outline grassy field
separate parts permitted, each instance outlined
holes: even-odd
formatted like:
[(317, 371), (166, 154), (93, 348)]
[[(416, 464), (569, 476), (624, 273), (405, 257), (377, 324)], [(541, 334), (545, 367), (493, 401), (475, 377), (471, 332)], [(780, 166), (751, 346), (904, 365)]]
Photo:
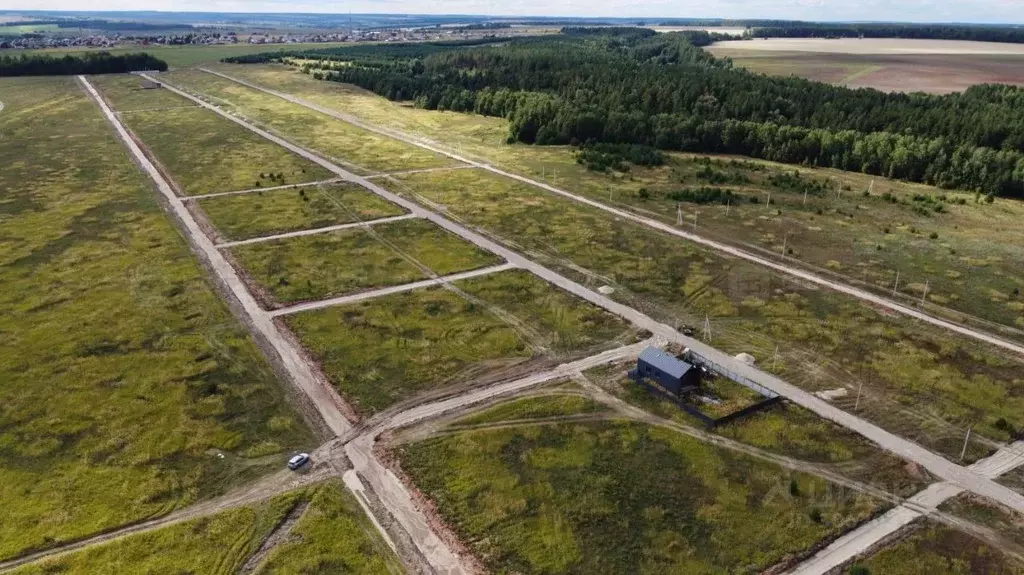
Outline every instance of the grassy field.
[(237, 573), (288, 515), (301, 513), (287, 537), (271, 550), (252, 572), (257, 574), (338, 573), (395, 574), (403, 572), (400, 564), (358, 504), (340, 481), (329, 481), (317, 486), (290, 492), (260, 504), (238, 508), (142, 534), (134, 535), (58, 558), (37, 563), (14, 571), (17, 575), (119, 573), (192, 573), (210, 575)]
[(406, 572), (383, 540), (350, 492), (339, 481), (326, 484), (314, 493), (309, 507), (291, 531), (292, 537), (275, 548), (255, 573), (270, 575), (325, 573), (398, 574)]
[[(455, 283), (462, 295), (443, 288), (416, 290), (357, 303), (285, 316), (284, 321), (313, 353), (337, 389), (362, 413), (371, 414), (419, 394), (452, 384), (505, 373), (521, 373), (517, 366), (530, 359), (549, 364), (608, 347), (611, 340), (633, 340), (632, 331), (616, 318), (521, 272), (505, 272)], [(509, 302), (506, 294), (518, 294), (516, 301)]]
[[(290, 152), (207, 110), (192, 105), (191, 107), (138, 111), (122, 115), (122, 121), (138, 136), (177, 183), (184, 194), (193, 195), (322, 180), (332, 177), (332, 173)], [(156, 107), (167, 105), (167, 96), (162, 89), (146, 90), (152, 97)], [(145, 106), (145, 98), (132, 96), (130, 100), (131, 107)], [(123, 85), (112, 84), (114, 97), (125, 89)], [(187, 106), (188, 100), (173, 96)]]
[[(111, 53), (118, 54), (145, 52), (153, 55), (167, 62), (170, 67), (177, 69), (208, 63), (218, 62), (221, 58), (281, 50), (293, 50), (316, 49), (343, 46), (343, 43), (297, 43), (293, 44), (259, 45), (255, 44), (219, 45), (160, 46), (156, 45), (144, 46), (128, 46), (102, 49)], [(66, 54), (77, 55), (87, 52), (99, 52), (100, 48), (74, 47), (72, 48), (58, 48), (18, 51), (27, 55), (44, 54), (59, 57)]]
[(134, 75), (120, 74), (103, 74), (89, 77), (89, 81), (100, 91), (112, 109), (122, 113), (139, 111), (154, 110), (162, 111), (166, 109), (188, 107), (196, 107), (196, 104), (165, 89), (147, 88), (151, 83)]
[(493, 573), (757, 573), (808, 549), (823, 539), (838, 535), (881, 509), (880, 503), (801, 473), (790, 473), (766, 463), (720, 449), (667, 430), (627, 423), (597, 422), (469, 431), (397, 447), (403, 469), (437, 505), (441, 515)]
[(939, 573), (951, 575), (1019, 575), (1024, 573), (1024, 566), (983, 542), (954, 529), (929, 523), (916, 525), (916, 530), (909, 536), (867, 558), (854, 563), (846, 572), (850, 575), (934, 575)]
[(753, 264), (725, 259), (689, 244), (617, 219), (534, 188), (478, 170), (463, 170), (444, 174), (431, 173), (407, 175), (391, 185), (394, 190), (429, 204), (441, 204), (450, 214), (513, 243), (542, 262), (594, 288), (608, 284), (616, 290), (612, 297), (674, 325), (700, 326), (706, 316), (711, 318), (713, 344), (731, 353), (748, 352), (761, 361), (772, 358), (776, 344), (780, 349), (775, 371), (796, 384), (815, 391), (845, 386), (853, 392), (839, 403), (851, 409), (858, 387), (865, 384), (860, 413), (884, 426), (948, 454), (957, 456), (967, 427), (996, 439), (1007, 440), (1011, 431), (1024, 426), (1020, 390), (1024, 384), (1020, 363), (973, 342), (962, 340), (898, 316), (892, 316), (835, 293), (789, 281)]
[(274, 240), (235, 247), (230, 251), (269, 294), (274, 304), (280, 304), (338, 296), (368, 289), (396, 285), (428, 278), (425, 268), (440, 276), (501, 263), (499, 258), (472, 245), (426, 220), (414, 219), (376, 225), (371, 229), (356, 228), (299, 237)]
[[(423, 110), (391, 102), (353, 86), (315, 80), (285, 65), (218, 65), (213, 68), (355, 115), (373, 123), (432, 138), (464, 154), (537, 179), (674, 224), (677, 218), (675, 193), (702, 186), (732, 191), (739, 196), (729, 205), (682, 202), (686, 227), (697, 218), (699, 233), (769, 254), (780, 255), (785, 241), (787, 261), (802, 263), (824, 273), (867, 285), (889, 296), (899, 276), (897, 296), (907, 303), (919, 302), (927, 283), (929, 311), (957, 318), (956, 310), (1017, 330), (1003, 336), (1024, 339), (1024, 275), (1015, 263), (1024, 257), (1024, 231), (1014, 223), (1024, 216), (1024, 203), (1000, 199), (989, 205), (971, 195), (839, 170), (798, 168), (799, 182), (793, 177), (794, 167), (771, 163), (673, 154), (666, 166), (654, 168), (633, 167), (628, 173), (596, 173), (576, 163), (571, 148), (503, 145), (508, 130), (505, 119)], [(770, 192), (773, 209), (766, 204)], [(809, 191), (805, 205), (803, 190)]]
[(219, 493), (279, 465), (281, 453), (310, 446), (314, 440), (303, 424), (286, 406), (274, 375), (250, 339), (208, 284), (181, 236), (165, 217), (147, 180), (136, 169), (98, 108), (70, 78), (0, 79), (0, 134), (9, 145), (0, 146), (0, 188), (5, 190), (0, 202), (0, 325), (0, 474), (0, 501), (5, 502), (0, 529), (0, 558), (7, 558), (160, 514)]
[(24, 34), (54, 32), (60, 30), (56, 24), (28, 24), (26, 25), (0, 26), (0, 37), (5, 36), (20, 36)]
[(530, 419), (541, 419), (560, 416), (605, 412), (609, 411), (607, 407), (581, 395), (569, 394), (549, 394), (522, 398), (505, 401), (453, 422), (455, 426), (488, 424)]
[(249, 556), (256, 552), (262, 542), (299, 501), (301, 493), (296, 492), (281, 496), (259, 505), (237, 508), (211, 516), (120, 539), (61, 557), (26, 566), (12, 572), (18, 575), (46, 575), (56, 573), (77, 574), (110, 573), (200, 573), (212, 575), (237, 573)]
[[(770, 408), (744, 417), (713, 429), (713, 433), (774, 453), (803, 461), (827, 465), (848, 478), (868, 484), (903, 497), (908, 497), (924, 488), (932, 481), (927, 472), (883, 451), (866, 439), (803, 408), (785, 402)], [(634, 366), (621, 364), (593, 368), (585, 373), (588, 379), (610, 393), (659, 417), (684, 425), (705, 429), (704, 424), (667, 399), (654, 395), (627, 376), (626, 370)]]
[(318, 151), (360, 174), (367, 174), (385, 171), (417, 169), (453, 165), (457, 163), (445, 157), (405, 143), (371, 133), (346, 123), (276, 97), (203, 72), (188, 71), (168, 74), (166, 80), (174, 85), (202, 95), (206, 99), (225, 108), (230, 109), (302, 145)]
[(198, 204), (223, 238), (227, 240), (240, 240), (300, 230), (375, 219), (403, 214), (404, 210), (357, 186), (350, 184), (339, 183), (237, 195), (223, 196), (198, 200)]

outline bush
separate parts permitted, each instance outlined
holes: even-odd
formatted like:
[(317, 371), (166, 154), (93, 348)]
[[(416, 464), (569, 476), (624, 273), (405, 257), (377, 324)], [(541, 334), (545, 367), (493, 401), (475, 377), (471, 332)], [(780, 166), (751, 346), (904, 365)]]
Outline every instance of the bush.
[(701, 187), (697, 188), (690, 188), (674, 191), (668, 194), (668, 197), (673, 200), (699, 204), (725, 204), (733, 202), (738, 197), (730, 190), (724, 190), (720, 188), (710, 187)]

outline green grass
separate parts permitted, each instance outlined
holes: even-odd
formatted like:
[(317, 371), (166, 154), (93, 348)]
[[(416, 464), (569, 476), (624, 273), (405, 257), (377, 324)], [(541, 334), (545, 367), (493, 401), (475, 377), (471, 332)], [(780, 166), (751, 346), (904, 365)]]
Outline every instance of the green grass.
[(234, 110), (250, 120), (260, 123), (298, 143), (334, 158), (357, 173), (365, 174), (377, 172), (427, 168), (458, 164), (448, 158), (399, 141), (372, 133), (331, 117), (279, 98), (203, 72), (190, 71), (168, 74), (167, 81), (204, 97), (223, 107)]
[(456, 420), (452, 425), (476, 425), (530, 419), (540, 419), (561, 416), (590, 413), (596, 413), (609, 411), (607, 407), (581, 395), (557, 394), (522, 398), (505, 401), (466, 417)]
[[(362, 413), (372, 414), (418, 394), (435, 390), (448, 384), (492, 376), (532, 358), (548, 364), (605, 348), (616, 338), (632, 338), (632, 332), (617, 318), (529, 277), (507, 271), (492, 277), (502, 278), (510, 291), (529, 294), (532, 299), (517, 303), (531, 310), (520, 317), (490, 301), (490, 284), (476, 283), (484, 277), (456, 282), (457, 287), (472, 297), (471, 301), (446, 289), (436, 288), (396, 294), (362, 302), (285, 316), (284, 320), (319, 361), (335, 387)], [(553, 332), (551, 325), (559, 325), (563, 335)], [(577, 318), (566, 324), (563, 318)]]
[(0, 36), (20, 36), (24, 34), (35, 33), (57, 32), (60, 28), (55, 24), (29, 24), (27, 25), (5, 26), (0, 27)]
[(599, 422), (469, 431), (399, 447), (402, 468), (437, 505), (442, 516), (493, 573), (756, 573), (804, 552), (823, 539), (836, 536), (882, 509), (880, 503), (807, 475), (795, 473), (669, 431), (637, 424)]
[[(617, 289), (612, 297), (669, 324), (699, 326), (710, 316), (714, 345), (730, 353), (748, 352), (770, 367), (776, 344), (780, 349), (775, 371), (791, 382), (813, 392), (848, 385), (851, 393), (837, 404), (852, 410), (858, 385), (864, 383), (864, 395), (858, 413), (903, 436), (907, 436), (949, 456), (958, 457), (966, 427), (1001, 441), (1009, 438), (1009, 429), (1024, 428), (1024, 373), (1019, 362), (985, 347), (902, 317), (885, 314), (841, 294), (794, 283), (752, 263), (725, 258), (678, 239), (633, 224), (520, 183), (478, 170), (462, 170), (443, 174), (425, 173), (401, 176), (391, 188), (415, 200), (442, 205), (454, 217), (513, 244), (541, 262), (595, 289), (606, 284)], [(978, 445), (969, 451), (972, 458), (985, 454), (988, 448)]]
[(1024, 566), (983, 542), (966, 534), (948, 527), (927, 523), (918, 525), (913, 534), (852, 565), (846, 572), (852, 575), (934, 575), (939, 573), (951, 575), (1018, 575), (1024, 572)]
[[(212, 111), (194, 107), (131, 112), (123, 115), (122, 120), (142, 141), (175, 181), (185, 195), (193, 195), (247, 189), (255, 187), (316, 181), (330, 178), (334, 175), (325, 169), (304, 159), (226, 119), (220, 117)], [(153, 95), (155, 107), (166, 106), (167, 102), (163, 90), (146, 90)], [(132, 106), (147, 106), (143, 97), (132, 97)], [(122, 86), (114, 86), (114, 95), (122, 90)], [(281, 174), (283, 178), (271, 179), (271, 174)], [(176, 96), (183, 106), (190, 102)]]
[[(872, 485), (903, 497), (908, 497), (926, 487), (933, 480), (926, 471), (908, 465), (905, 461), (882, 450), (861, 436), (793, 404), (784, 402), (768, 409), (745, 416), (709, 431), (724, 437), (774, 453), (799, 460), (827, 465), (837, 472), (851, 479)], [(625, 372), (634, 365), (610, 365), (590, 369), (584, 374), (592, 381), (614, 395), (655, 415), (673, 422), (705, 430), (704, 424), (668, 400), (653, 395), (646, 389), (636, 385)]]
[(291, 532), (292, 537), (279, 545), (269, 554), (256, 573), (278, 575), (324, 573), (397, 574), (406, 572), (350, 492), (339, 482), (328, 482), (316, 491), (308, 508)]
[(230, 574), (237, 573), (249, 556), (256, 552), (263, 541), (298, 502), (303, 492), (292, 492), (258, 505), (233, 509), (214, 515), (127, 537), (71, 554), (22, 567), (12, 572), (18, 575), (117, 573), (175, 573)]
[(268, 241), (235, 247), (230, 251), (277, 303), (287, 303), (345, 295), (363, 290), (407, 283), (428, 278), (421, 265), (441, 276), (499, 263), (499, 258), (468, 243), (426, 220), (414, 219), (372, 226), (372, 231), (356, 228), (305, 236)]
[(116, 111), (123, 112), (130, 112), (148, 110), (161, 110), (166, 108), (193, 107), (197, 105), (168, 90), (161, 88), (142, 88), (152, 83), (135, 75), (119, 74), (104, 74), (100, 75), (89, 76), (89, 81), (101, 92), (111, 108)]
[[(760, 204), (700, 205), (683, 203), (687, 226), (698, 211), (699, 233), (769, 254), (780, 254), (785, 236), (789, 260), (817, 268), (820, 273), (840, 274), (847, 281), (863, 282), (884, 294), (890, 294), (899, 270), (899, 296), (908, 303), (919, 300), (928, 281), (930, 312), (958, 319), (961, 311), (989, 322), (1015, 330), (1003, 336), (1024, 339), (1024, 302), (1013, 290), (1024, 292), (1024, 276), (1016, 263), (1024, 258), (1024, 230), (1015, 224), (1024, 216), (1024, 202), (999, 199), (993, 204), (975, 203), (973, 195), (867, 175), (828, 169), (798, 169), (804, 180), (822, 181), (833, 191), (839, 186), (847, 189), (841, 194), (810, 195), (804, 205), (803, 194), (768, 184), (768, 176), (794, 172), (794, 166), (758, 161), (732, 162), (733, 158), (715, 158), (724, 163), (713, 170), (748, 181), (717, 183), (697, 177), (705, 158), (674, 153), (666, 166), (655, 168), (634, 167), (627, 173), (595, 173), (576, 163), (571, 148), (503, 145), (508, 125), (504, 119), (418, 109), (406, 104), (391, 102), (353, 86), (316, 80), (285, 65), (216, 65), (218, 70), (306, 98), (320, 105), (350, 113), (375, 124), (425, 136), (484, 161), (602, 201), (616, 204), (675, 224), (677, 202), (667, 194), (696, 185), (713, 185), (760, 198)], [(945, 202), (943, 213), (922, 213), (914, 196), (937, 197), (945, 195), (950, 200), (966, 199), (966, 205)], [(766, 210), (764, 202), (770, 190), (776, 210)], [(843, 77), (862, 69), (861, 64), (838, 73)], [(888, 193), (899, 201), (890, 204), (883, 196)]]
[(398, 215), (404, 213), (403, 209), (357, 186), (350, 184), (323, 184), (317, 186), (217, 197), (197, 200), (198, 204), (223, 238), (227, 240), (240, 240), (275, 234)]
[(98, 108), (70, 78), (0, 79), (4, 110), (0, 115), (0, 130), (13, 145), (0, 146), (0, 188), (5, 190), (0, 206), (0, 357), (0, 501), (4, 502), (0, 533), (0, 558), (7, 558), (158, 515), (214, 495), (279, 465), (281, 453), (309, 447), (315, 440), (285, 402), (275, 376), (251, 340), (210, 286), (181, 236), (164, 214), (149, 183), (135, 167)]

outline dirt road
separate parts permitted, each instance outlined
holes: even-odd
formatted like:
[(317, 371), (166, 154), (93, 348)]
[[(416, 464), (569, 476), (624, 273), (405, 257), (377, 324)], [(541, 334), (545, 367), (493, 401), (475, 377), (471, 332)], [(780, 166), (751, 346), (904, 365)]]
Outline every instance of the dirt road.
[(189, 196), (182, 196), (182, 201), (190, 201), (217, 197), (274, 191), (289, 189), (312, 187), (340, 182), (342, 180), (336, 179), (329, 179), (327, 180), (316, 181), (297, 184), (291, 184), (262, 188), (253, 188), (249, 189), (205, 194)]
[(458, 155), (423, 139), (391, 129), (372, 125), (354, 116), (316, 104), (295, 96), (270, 89), (212, 70), (201, 67), (203, 71), (278, 97), (352, 124), (369, 131), (393, 138), (434, 152), (482, 169), (531, 185), (640, 224), (699, 244), (719, 252), (749, 261), (799, 279), (837, 291), (962, 335), (988, 343), (1024, 356), (1024, 345), (1017, 344), (987, 333), (939, 318), (864, 290), (822, 277), (814, 274), (699, 235), (681, 230), (659, 221), (616, 208), (571, 192)]
[(78, 76), (79, 81), (101, 109), (109, 122), (113, 125), (119, 138), (128, 149), (137, 163), (157, 185), (194, 249), (212, 268), (218, 281), (228, 290), (242, 307), (249, 321), (243, 322), (252, 329), (277, 352), (281, 363), (300, 392), (309, 397), (323, 421), (335, 435), (342, 435), (351, 428), (351, 424), (343, 415), (339, 405), (340, 399), (334, 389), (327, 382), (320, 380), (295, 347), (280, 332), (270, 316), (260, 307), (236, 272), (202, 230), (171, 186), (135, 142), (117, 117), (84, 76)]

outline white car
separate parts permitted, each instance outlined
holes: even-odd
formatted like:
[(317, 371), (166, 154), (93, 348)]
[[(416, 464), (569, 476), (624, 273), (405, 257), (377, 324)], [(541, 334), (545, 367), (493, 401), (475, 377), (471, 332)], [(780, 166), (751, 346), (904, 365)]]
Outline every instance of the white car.
[(289, 469), (295, 471), (302, 467), (310, 461), (310, 455), (307, 453), (301, 453), (294, 456), (288, 461), (287, 466)]

